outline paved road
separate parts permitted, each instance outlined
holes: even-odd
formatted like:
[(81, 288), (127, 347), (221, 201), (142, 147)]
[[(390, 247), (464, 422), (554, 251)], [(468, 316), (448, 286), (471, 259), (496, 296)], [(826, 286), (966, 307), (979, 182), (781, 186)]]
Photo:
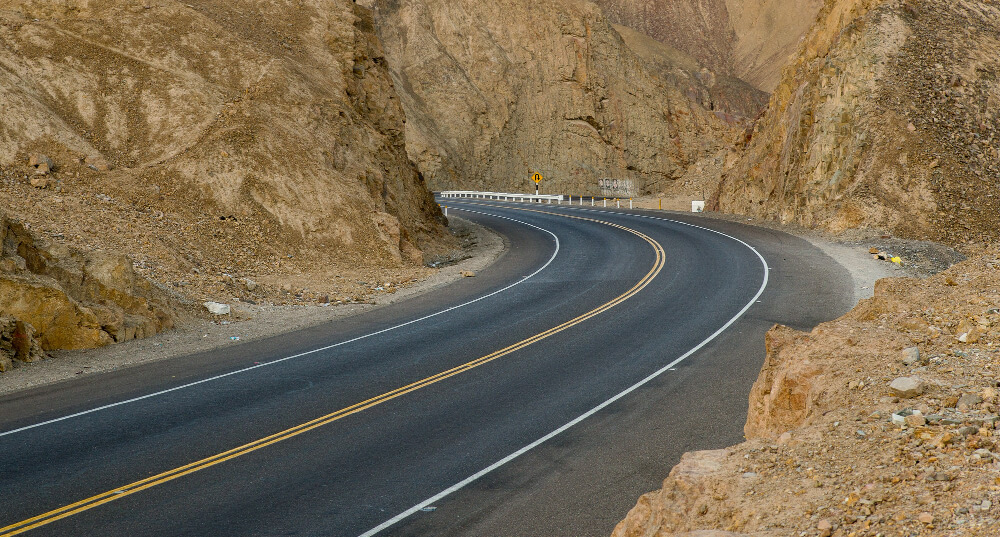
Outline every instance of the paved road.
[[(593, 211), (589, 208), (447, 201), (450, 211), (498, 230), (510, 240), (511, 249), (489, 269), (433, 293), (349, 319), (271, 339), (37, 389), (0, 399), (0, 537), (28, 529), (27, 535), (246, 535), (358, 536), (413, 510), (378, 535), (607, 535), (641, 494), (656, 487), (684, 450), (723, 447), (740, 440), (747, 394), (763, 359), (763, 333), (776, 321), (805, 329), (847, 310), (853, 288), (848, 273), (806, 242), (778, 232), (682, 215), (653, 220), (640, 212)], [(523, 450), (589, 412), (587, 419), (527, 451)], [(525, 452), (474, 480), (467, 479), (521, 451)]]

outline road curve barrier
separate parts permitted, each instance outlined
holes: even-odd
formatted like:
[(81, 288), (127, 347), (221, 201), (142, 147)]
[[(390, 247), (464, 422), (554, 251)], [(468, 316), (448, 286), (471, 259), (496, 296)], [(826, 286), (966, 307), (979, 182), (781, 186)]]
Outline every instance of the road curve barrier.
[(517, 193), (484, 192), (476, 191), (443, 191), (438, 193), (443, 198), (464, 198), (487, 199), (505, 201), (514, 201), (538, 203), (552, 203), (561, 204), (563, 200), (567, 200), (569, 197), (562, 195), (548, 195)]

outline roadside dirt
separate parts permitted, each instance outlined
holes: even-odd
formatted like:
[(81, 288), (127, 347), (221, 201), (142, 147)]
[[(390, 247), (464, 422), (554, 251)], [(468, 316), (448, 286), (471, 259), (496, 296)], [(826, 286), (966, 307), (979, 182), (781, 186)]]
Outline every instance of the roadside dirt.
[[(996, 536), (1000, 521), (1000, 405), (998, 376), (1000, 328), (1000, 245), (964, 248), (965, 260), (930, 277), (881, 279), (874, 287), (874, 297), (861, 301), (849, 314), (804, 333), (777, 325), (766, 336), (767, 359), (749, 397), (750, 406), (745, 427), (746, 442), (720, 450), (686, 453), (665, 479), (663, 489), (644, 495), (615, 531), (614, 537), (664, 537), (706, 530), (706, 535), (749, 536)], [(892, 271), (934, 272), (961, 255), (934, 244), (858, 234), (835, 246), (855, 251), (868, 245), (914, 260), (913, 266)]]
[(505, 239), (490, 230), (457, 217), (451, 217), (449, 229), (460, 244), (460, 248), (439, 254), (428, 261), (437, 268), (426, 267), (418, 278), (394, 285), (378, 284), (362, 302), (318, 304), (268, 305), (232, 302), (232, 314), (211, 320), (195, 320), (176, 329), (147, 338), (105, 347), (80, 351), (51, 351), (48, 359), (24, 364), (0, 376), (0, 395), (87, 375), (95, 374), (256, 340), (359, 314), (437, 289), (462, 277), (462, 271), (478, 272), (498, 259), (506, 249)]

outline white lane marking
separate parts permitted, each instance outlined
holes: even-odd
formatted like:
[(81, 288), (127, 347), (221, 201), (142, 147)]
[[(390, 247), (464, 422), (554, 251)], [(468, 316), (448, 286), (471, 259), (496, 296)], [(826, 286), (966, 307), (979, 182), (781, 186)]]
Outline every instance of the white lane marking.
[[(359, 537), (371, 537), (426, 507), (459, 490), (483, 476), (504, 465), (574, 426), (641, 387), (679, 364), (719, 336), (746, 313), (762, 295), (766, 288), (769, 280), (769, 271), (766, 260), (756, 249), (740, 239), (718, 231), (691, 224), (655, 217), (647, 217), (643, 215), (629, 215), (683, 224), (713, 232), (733, 240), (747, 247), (759, 258), (764, 269), (764, 278), (755, 296), (733, 317), (729, 321), (703, 341), (676, 359), (640, 381), (555, 430), (474, 474), (360, 535)], [(607, 213), (612, 211), (594, 211), (583, 209), (589, 212), (603, 212)]]
[(540, 230), (552, 236), (555, 241), (555, 249), (551, 256), (546, 263), (535, 271), (512, 284), (488, 294), (469, 301), (420, 318), (341, 342), (237, 370), (145, 395), (97, 407), (83, 411), (25, 426), (0, 433), (1, 437), (97, 412), (108, 409), (133, 403), (243, 373), (324, 351), (382, 334), (438, 316), (475, 303), (509, 290), (514, 287), (532, 278), (547, 268), (555, 259), (560, 251), (560, 240), (556, 234), (546, 229), (520, 220), (493, 214), (465, 209), (457, 209), (471, 213), (493, 217), (518, 223)]

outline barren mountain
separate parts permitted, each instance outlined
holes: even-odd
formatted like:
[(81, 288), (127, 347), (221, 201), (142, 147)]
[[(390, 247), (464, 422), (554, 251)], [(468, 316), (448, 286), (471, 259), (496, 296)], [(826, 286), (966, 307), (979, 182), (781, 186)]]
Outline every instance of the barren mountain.
[(748, 135), (749, 144), (720, 187), (717, 207), (724, 211), (745, 213), (834, 230), (868, 226), (915, 238), (926, 238), (955, 243), (996, 239), (1000, 225), (1000, 201), (994, 185), (1000, 176), (1000, 83), (1000, 8), (988, 1), (966, 0), (946, 3), (927, 1), (830, 0), (774, 94), (768, 112)]
[[(150, 278), (182, 300), (233, 299), (306, 300), (322, 296), (349, 299), (356, 290), (354, 273), (385, 271), (380, 282), (409, 278), (420, 266), (423, 250), (443, 245), (442, 215), (404, 149), (404, 116), (376, 37), (370, 11), (345, 0), (250, 1), (174, 0), (1, 0), (0, 11), (0, 100), (3, 104), (0, 140), (0, 203), (24, 244), (56, 244), (48, 252), (128, 254), (139, 278)], [(25, 250), (5, 247), (4, 279), (33, 285), (40, 278), (70, 302), (86, 300), (25, 259)], [(4, 294), (0, 314), (25, 314)], [(96, 323), (110, 341), (111, 327)]]
[[(543, 191), (629, 196), (659, 191), (684, 174), (688, 165), (718, 150), (729, 127), (724, 121), (747, 111), (734, 94), (719, 98), (719, 108), (712, 112), (712, 72), (683, 67), (665, 57), (661, 66), (651, 65), (631, 50), (593, 4), (579, 0), (547, 0), (526, 3), (512, 0), (484, 3), (471, 0), (380, 0), (375, 2), (377, 26), (407, 114), (407, 148), (432, 187), (523, 191), (535, 186), (528, 180), (533, 171), (544, 174)], [(665, 70), (672, 73), (666, 80), (657, 74)], [(617, 181), (618, 187), (606, 188), (606, 181)]]
[(809, 0), (794, 2), (786, 0), (594, 0), (604, 11), (611, 21), (632, 28), (673, 47), (689, 54), (713, 71), (743, 80), (766, 92), (772, 91), (779, 81), (782, 69), (797, 49), (800, 39), (809, 28), (823, 3), (822, 0)]
[(755, 119), (767, 106), (769, 95), (744, 81), (724, 74), (714, 72), (698, 63), (692, 56), (673, 48), (631, 28), (619, 25), (613, 25), (628, 47), (642, 59), (651, 73), (673, 86), (682, 90), (688, 97), (732, 124), (742, 121)]

